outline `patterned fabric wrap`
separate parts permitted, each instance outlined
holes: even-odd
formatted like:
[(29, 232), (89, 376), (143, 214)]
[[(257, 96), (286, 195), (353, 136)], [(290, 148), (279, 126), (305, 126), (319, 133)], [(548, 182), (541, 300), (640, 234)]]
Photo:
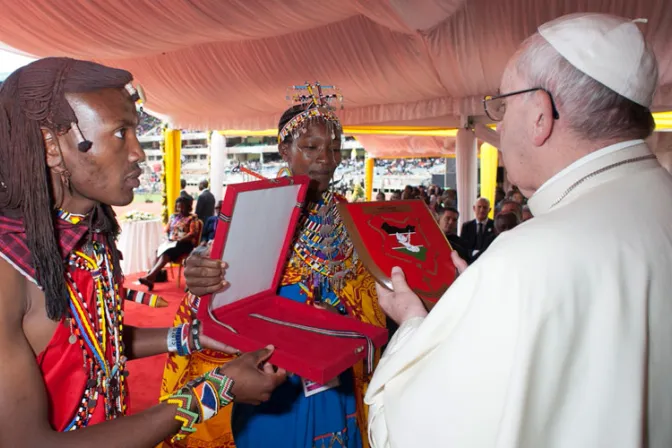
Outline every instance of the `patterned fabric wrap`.
[[(386, 326), (386, 319), (377, 302), (375, 288), (375, 280), (358, 260), (354, 269), (355, 274), (338, 293), (339, 302), (346, 304), (351, 316), (361, 321), (382, 327)], [(180, 388), (191, 379), (196, 378), (224, 363), (235, 359), (235, 355), (229, 355), (205, 349), (188, 357), (180, 357), (175, 354), (168, 355), (162, 383), (162, 393), (171, 393)], [(231, 426), (232, 405), (219, 410), (217, 415), (205, 423), (195, 424), (197, 432), (182, 440), (174, 442), (165, 441), (162, 447), (177, 447), (212, 448), (217, 447), (230, 448), (235, 447)], [(371, 376), (366, 373), (364, 362), (360, 362), (350, 370), (354, 381), (354, 391), (356, 403), (356, 421), (361, 433), (362, 445), (368, 448), (367, 429), (368, 410), (363, 401)], [(196, 310), (200, 299), (188, 294), (184, 298), (176, 314), (174, 325), (179, 325), (193, 321), (196, 317)], [(282, 289), (286, 287), (298, 289), (304, 274), (300, 268), (287, 266), (281, 283)], [(327, 446), (335, 436), (330, 434), (315, 437), (314, 446)], [(313, 304), (313, 294), (310, 288), (301, 288), (303, 300), (306, 304)], [(377, 363), (380, 353), (376, 351), (375, 362)], [(335, 448), (342, 445), (334, 444)]]
[[(25, 276), (35, 283), (35, 270), (32, 264), (31, 255), (27, 245), (25, 230), (23, 223), (20, 219), (15, 219), (0, 215), (0, 254), (18, 270)], [(59, 240), (59, 248), (64, 259), (72, 252), (88, 231), (88, 227), (81, 225), (75, 225), (62, 220), (55, 220), (55, 225)]]
[(165, 230), (171, 241), (178, 241), (187, 236), (187, 235), (191, 235), (190, 242), (195, 246), (199, 244), (200, 224), (198, 218), (194, 213), (187, 216), (183, 216), (179, 214), (173, 214), (170, 218)]

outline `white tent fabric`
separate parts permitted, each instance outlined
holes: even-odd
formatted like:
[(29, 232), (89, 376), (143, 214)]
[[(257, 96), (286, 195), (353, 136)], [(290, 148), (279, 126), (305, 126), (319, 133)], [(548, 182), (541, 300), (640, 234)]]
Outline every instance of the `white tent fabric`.
[(96, 60), (131, 71), (149, 94), (147, 108), (169, 118), (174, 127), (208, 129), (261, 129), (274, 127), (286, 105), (287, 86), (315, 80), (340, 87), (346, 102), (341, 117), (348, 126), (366, 124), (456, 126), (461, 115), (482, 115), (481, 96), (495, 92), (507, 59), (512, 55), (519, 43), (542, 23), (563, 14), (580, 11), (606, 12), (632, 18), (645, 17), (650, 21), (642, 28), (660, 60), (660, 88), (655, 99), (655, 108), (672, 110), (672, 6), (668, 0), (546, 0), (542, 2), (529, 0), (338, 0), (202, 0), (182, 1), (30, 0), (0, 0), (0, 41), (35, 56), (63, 55)]

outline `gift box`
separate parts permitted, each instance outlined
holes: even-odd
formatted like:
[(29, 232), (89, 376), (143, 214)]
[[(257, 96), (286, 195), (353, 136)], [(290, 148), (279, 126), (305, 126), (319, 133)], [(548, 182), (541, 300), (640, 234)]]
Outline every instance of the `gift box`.
[(456, 278), (456, 269), (451, 257), (452, 248), (440, 228), (434, 216), (425, 203), (420, 200), (403, 201), (344, 203), (338, 205), (340, 214), (360, 258), (365, 266), (379, 283), (389, 289), (393, 289), (390, 277), (392, 268), (398, 266), (403, 269), (408, 285), (423, 301), (428, 309), (432, 308)]
[(260, 349), (271, 343), (276, 347), (269, 362), (288, 371), (320, 384), (325, 384), (363, 359), (372, 360), (374, 348), (383, 345), (387, 340), (387, 330), (285, 298), (279, 297), (277, 293), (301, 213), (309, 181), (307, 177), (287, 177), (232, 185), (227, 187), (211, 252), (211, 257), (228, 262), (226, 277), (229, 287), (222, 292), (202, 297), (197, 316), (202, 322), (204, 334), (245, 352)]

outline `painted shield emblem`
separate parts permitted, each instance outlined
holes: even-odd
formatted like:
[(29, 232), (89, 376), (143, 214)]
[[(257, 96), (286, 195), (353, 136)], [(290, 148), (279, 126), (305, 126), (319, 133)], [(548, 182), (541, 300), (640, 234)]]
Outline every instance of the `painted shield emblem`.
[(409, 201), (339, 204), (339, 210), (361, 260), (379, 283), (391, 288), (390, 274), (393, 267), (398, 266), (403, 269), (410, 287), (422, 298), (429, 307), (433, 306), (455, 279), (455, 269), (450, 255), (452, 250), (430, 211), (422, 201)]

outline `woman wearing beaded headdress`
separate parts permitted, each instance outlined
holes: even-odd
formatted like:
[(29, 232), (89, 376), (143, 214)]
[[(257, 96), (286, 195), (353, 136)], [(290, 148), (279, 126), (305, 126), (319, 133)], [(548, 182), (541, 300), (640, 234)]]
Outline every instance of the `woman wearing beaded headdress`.
[[(345, 315), (379, 326), (385, 326), (385, 317), (377, 304), (374, 281), (359, 260), (335, 205), (345, 199), (329, 191), (333, 176), (341, 160), (341, 145), (342, 129), (338, 118), (327, 102), (336, 96), (323, 95), (321, 87), (307, 85), (308, 94), (296, 97), (298, 103), (287, 110), (279, 121), (279, 151), (292, 175), (308, 175), (311, 179), (308, 204), (300, 221), (298, 235), (293, 245), (290, 259), (286, 267), (278, 294), (283, 297)], [(225, 412), (197, 428), (197, 432), (182, 442), (188, 447), (231, 446), (246, 447), (357, 447), (368, 446), (366, 438), (366, 412), (362, 400), (369, 378), (361, 362), (327, 385), (324, 391), (311, 395), (301, 378), (294, 376), (275, 391), (269, 401), (258, 406), (234, 406), (231, 421)], [(228, 355), (205, 351), (187, 357), (169, 356), (164, 374), (163, 393), (170, 393), (201, 372), (221, 363)], [(185, 273), (191, 293), (204, 295), (222, 288), (223, 274), (216, 261), (200, 256), (197, 251), (187, 262)], [(175, 323), (179, 325), (193, 320), (198, 298), (190, 294), (179, 308)]]

